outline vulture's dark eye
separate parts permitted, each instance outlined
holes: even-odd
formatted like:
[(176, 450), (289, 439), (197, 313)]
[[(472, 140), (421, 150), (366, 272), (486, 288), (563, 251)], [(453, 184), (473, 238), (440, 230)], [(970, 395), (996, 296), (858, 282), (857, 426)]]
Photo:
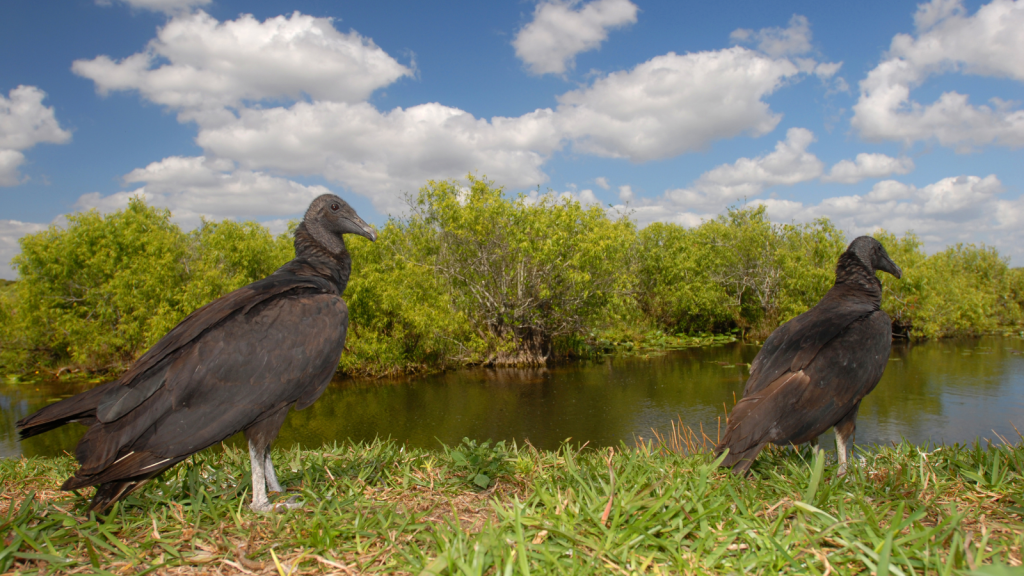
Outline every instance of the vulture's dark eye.
[(337, 203), (332, 203), (330, 207), (331, 210), (333, 211), (337, 211), (340, 209), (340, 205)]

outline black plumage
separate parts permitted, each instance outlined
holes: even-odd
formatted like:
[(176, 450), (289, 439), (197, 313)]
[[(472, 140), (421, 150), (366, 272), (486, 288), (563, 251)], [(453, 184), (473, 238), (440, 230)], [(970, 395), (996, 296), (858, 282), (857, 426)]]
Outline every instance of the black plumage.
[(315, 198), (295, 232), (295, 258), (268, 277), (238, 289), (196, 310), (163, 337), (119, 379), (44, 408), (16, 424), (23, 439), (74, 421), (90, 426), (75, 450), (80, 469), (61, 486), (66, 490), (98, 485), (90, 508), (101, 512), (158, 474), (192, 454), (244, 430), (252, 462), (253, 510), (270, 510), (267, 489), (281, 491), (270, 458), (270, 448), (290, 407), (301, 409), (313, 403), (325, 389), (335, 371), (344, 345), (348, 320), (347, 306), (341, 297), (352, 269), (342, 234), (357, 234), (375, 241), (376, 233), (338, 196), (327, 194)]
[(747, 471), (762, 448), (769, 442), (780, 445), (799, 444), (814, 440), (829, 428), (835, 426), (840, 473), (844, 473), (854, 438), (856, 416), (862, 399), (878, 385), (888, 360), (892, 338), (890, 318), (880, 309), (882, 286), (874, 272), (882, 270), (900, 279), (902, 271), (890, 258), (881, 244), (872, 237), (863, 236), (854, 240), (838, 260), (835, 284), (816, 306), (781, 326), (770, 335), (753, 361), (743, 395), (730, 415), (724, 438), (716, 448), (717, 454), (730, 450), (721, 465), (740, 473)]

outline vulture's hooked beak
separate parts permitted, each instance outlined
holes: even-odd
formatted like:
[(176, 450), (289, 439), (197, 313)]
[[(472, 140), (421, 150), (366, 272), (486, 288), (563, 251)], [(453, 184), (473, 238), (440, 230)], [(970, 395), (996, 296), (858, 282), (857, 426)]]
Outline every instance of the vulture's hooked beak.
[(377, 240), (377, 232), (358, 216), (354, 214), (350, 217), (343, 217), (341, 220), (343, 234), (349, 233), (361, 236), (373, 241)]
[(900, 279), (902, 275), (902, 269), (887, 255), (883, 255), (882, 260), (878, 269), (886, 272), (898, 279)]

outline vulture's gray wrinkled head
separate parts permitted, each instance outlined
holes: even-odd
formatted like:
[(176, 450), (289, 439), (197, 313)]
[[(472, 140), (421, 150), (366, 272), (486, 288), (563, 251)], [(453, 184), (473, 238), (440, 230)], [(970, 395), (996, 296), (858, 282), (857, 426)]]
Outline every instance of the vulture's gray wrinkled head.
[(883, 245), (874, 238), (869, 236), (862, 236), (855, 239), (848, 247), (847, 252), (852, 254), (866, 267), (873, 272), (880, 270), (884, 271), (892, 275), (898, 279), (902, 277), (902, 272), (899, 266), (897, 266), (889, 256)]
[(340, 253), (344, 251), (343, 234), (354, 234), (362, 236), (372, 241), (376, 240), (377, 234), (369, 225), (358, 216), (354, 209), (339, 197), (333, 194), (324, 194), (313, 200), (304, 217), (303, 222), (307, 231), (315, 240), (332, 253)]

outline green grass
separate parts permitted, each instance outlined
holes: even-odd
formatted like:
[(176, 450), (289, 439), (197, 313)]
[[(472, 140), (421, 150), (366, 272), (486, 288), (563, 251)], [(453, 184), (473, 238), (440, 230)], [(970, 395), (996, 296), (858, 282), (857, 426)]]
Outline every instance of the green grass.
[(169, 573), (360, 574), (632, 574), (775, 573), (908, 575), (913, 574), (1014, 573), (1021, 564), (1024, 541), (1024, 445), (944, 446), (929, 451), (907, 444), (864, 452), (864, 461), (840, 479), (832, 458), (810, 450), (776, 449), (764, 452), (746, 479), (719, 470), (707, 454), (688, 455), (650, 444), (613, 450), (562, 448), (557, 451), (473, 442), (436, 451), (408, 450), (393, 442), (273, 453), (282, 483), (297, 491), (307, 503), (303, 510), (261, 515), (248, 511), (250, 486), (247, 454), (237, 450), (208, 450), (172, 469), (99, 519), (81, 515), (90, 494), (61, 493), (56, 488), (75, 466), (71, 458), (0, 460), (3, 493), (0, 497), (0, 573)]

